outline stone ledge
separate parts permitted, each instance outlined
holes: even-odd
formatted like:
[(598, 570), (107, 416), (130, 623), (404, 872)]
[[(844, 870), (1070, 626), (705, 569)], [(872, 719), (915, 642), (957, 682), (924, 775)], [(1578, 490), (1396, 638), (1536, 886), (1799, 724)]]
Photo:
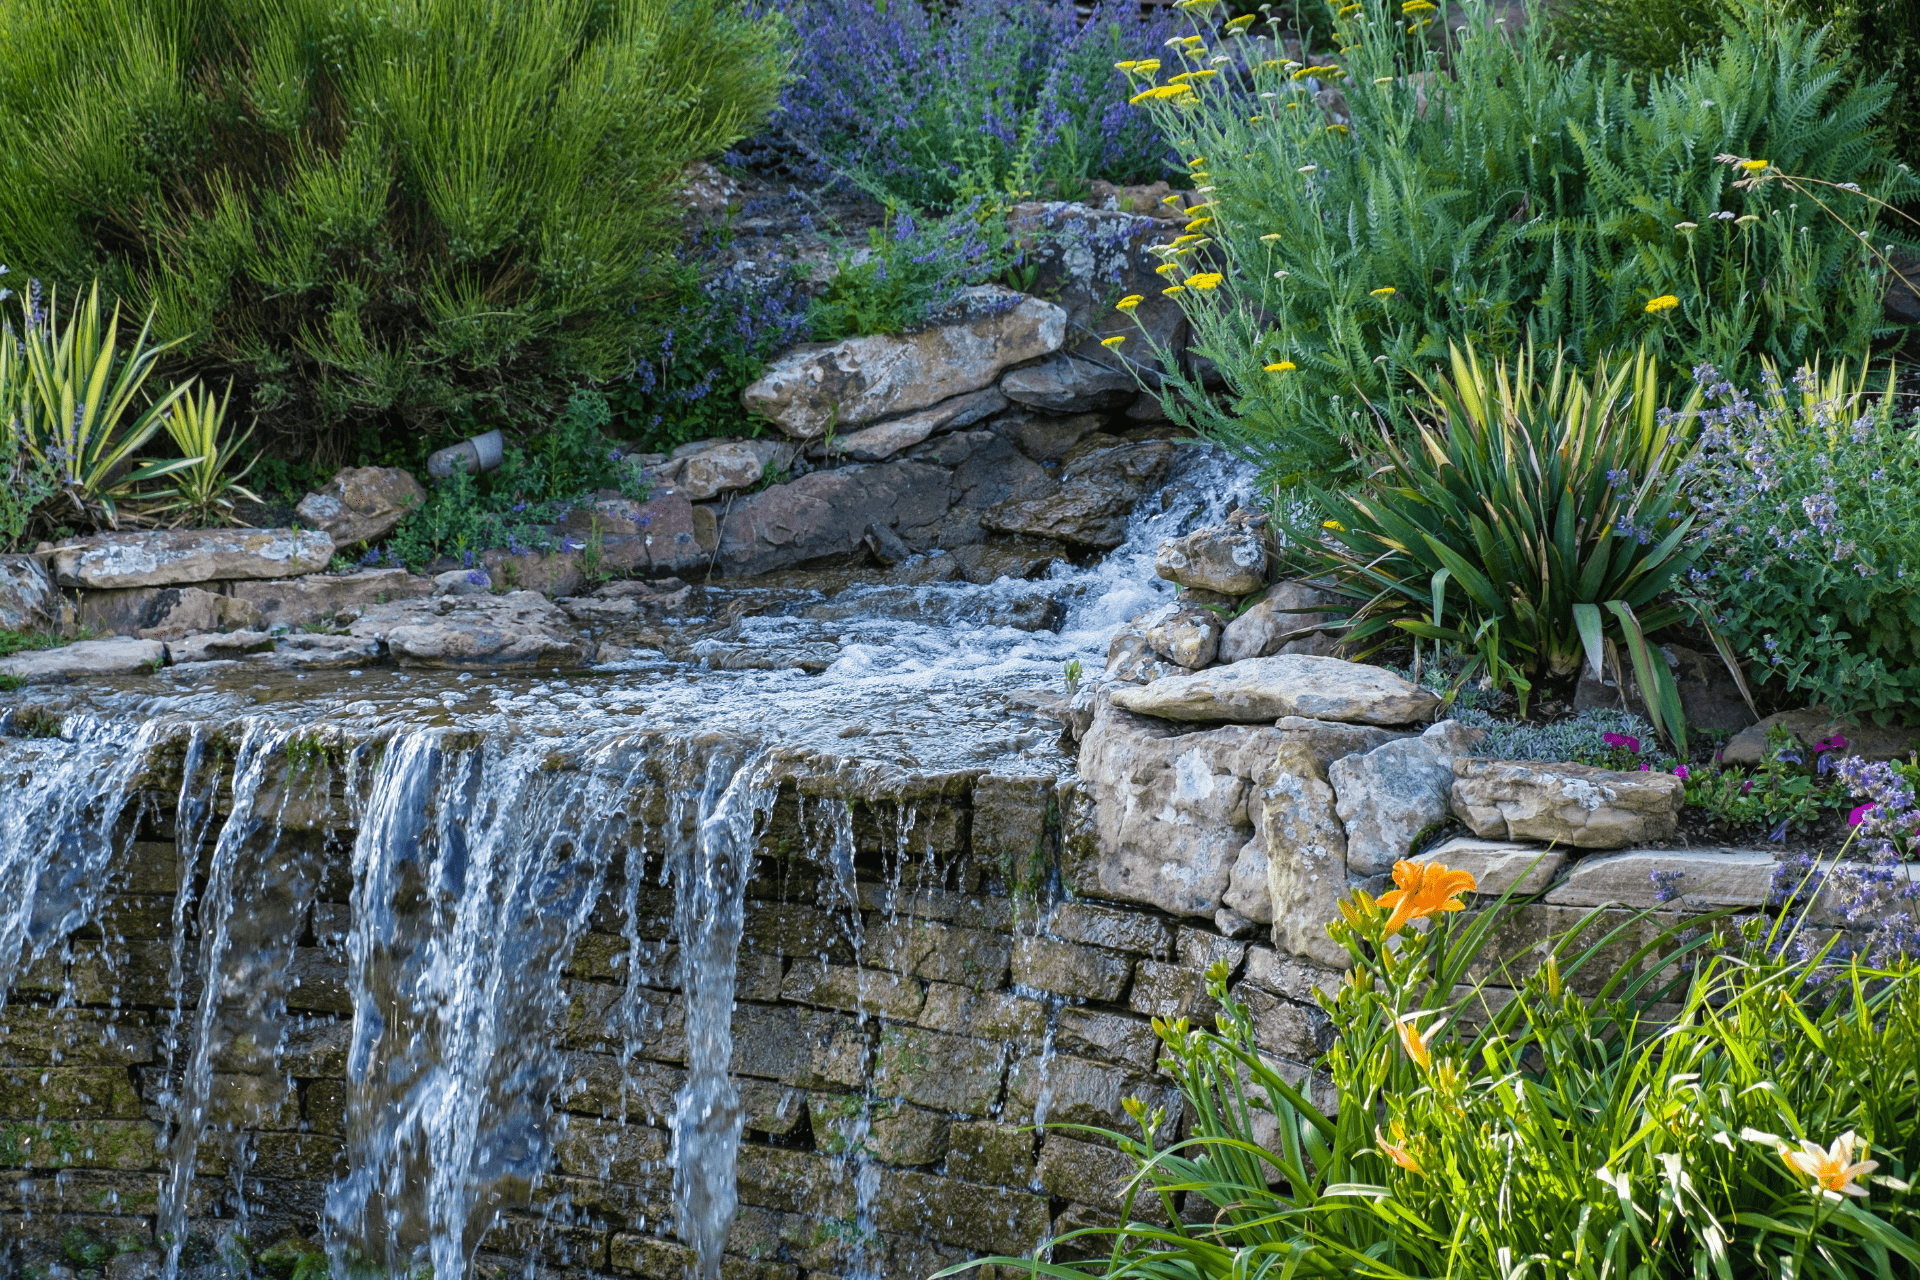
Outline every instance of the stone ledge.
[(1777, 862), (1772, 854), (1762, 850), (1724, 849), (1636, 849), (1578, 860), (1569, 876), (1547, 894), (1545, 901), (1552, 906), (1587, 906), (1617, 905), (1647, 909), (1714, 909), (1724, 907), (1758, 909), (1767, 903)]

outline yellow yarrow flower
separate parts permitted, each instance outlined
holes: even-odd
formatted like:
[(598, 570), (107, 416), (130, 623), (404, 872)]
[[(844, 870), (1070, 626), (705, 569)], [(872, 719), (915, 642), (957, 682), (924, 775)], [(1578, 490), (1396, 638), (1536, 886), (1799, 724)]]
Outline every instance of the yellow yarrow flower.
[(1190, 220), (1186, 225), (1186, 230), (1191, 231), (1203, 226), (1209, 224), (1214, 220), (1210, 217), (1203, 216)]
[(1378, 298), (1385, 298), (1393, 295), (1398, 291), (1393, 287), (1388, 287), (1376, 288), (1370, 292), (1370, 296)]
[(1174, 285), (1162, 290), (1163, 295), (1171, 296), (1186, 292), (1184, 285)]
[[(1123, 312), (1130, 312), (1134, 309), (1144, 300), (1142, 295), (1134, 294), (1122, 298), (1116, 305), (1116, 309)], [(1160, 268), (1156, 270), (1165, 270), (1172, 269), (1170, 263), (1167, 267)]]
[(1336, 17), (1343, 17), (1349, 14), (1362, 10), (1365, 6), (1361, 3), (1356, 2), (1348, 4), (1336, 11)]
[(1275, 373), (1290, 372), (1296, 370), (1296, 365), (1291, 360), (1282, 360), (1264, 365), (1264, 371)]
[(1679, 307), (1679, 299), (1674, 295), (1669, 294), (1656, 297), (1648, 301), (1644, 309), (1647, 314), (1654, 314)]
[(1227, 30), (1244, 30), (1254, 22), (1256, 16), (1250, 13), (1230, 20), (1225, 25)]
[(1197, 242), (1205, 238), (1196, 234), (1185, 234), (1175, 239), (1172, 243), (1172, 247), (1177, 248)]
[(1177, 263), (1165, 263), (1155, 268), (1155, 274), (1166, 275), (1181, 269)]
[(1759, 172), (1769, 167), (1771, 162), (1763, 159), (1748, 159), (1740, 162), (1740, 168), (1748, 172)]
[(1187, 284), (1193, 288), (1201, 290), (1210, 290), (1218, 286), (1223, 280), (1222, 273), (1213, 272), (1197, 274), (1188, 279)]
[(1101, 345), (1107, 348), (1113, 348), (1118, 346), (1126, 341), (1126, 335), (1115, 335), (1102, 340)]
[(1269, 233), (1260, 237), (1261, 242), (1266, 243), (1276, 243), (1282, 239), (1281, 233)]

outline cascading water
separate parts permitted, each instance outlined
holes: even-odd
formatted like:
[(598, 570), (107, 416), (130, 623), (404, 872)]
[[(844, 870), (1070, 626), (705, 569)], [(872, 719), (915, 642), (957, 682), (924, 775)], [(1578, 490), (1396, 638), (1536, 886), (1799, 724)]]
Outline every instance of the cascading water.
[[(58, 718), (0, 725), (10, 785), (0, 788), (0, 995), (100, 914), (115, 891), (114, 866), (150, 807), (166, 808), (175, 875), (163, 966), (170, 992), (153, 1019), (166, 1114), (155, 1220), (169, 1278), (193, 1266), (185, 1246), (212, 1216), (242, 1227), (264, 1197), (245, 1136), (261, 1117), (305, 1108), (282, 1063), (300, 1019), (287, 1012), (317, 938), (322, 882), (339, 871), (331, 907), (347, 924), (342, 1006), (319, 1022), (344, 1050), (343, 1158), (315, 1221), (335, 1274), (461, 1274), (512, 1223), (562, 1225), (603, 1212), (550, 1185), (569, 1122), (569, 967), (608, 902), (621, 914), (615, 995), (603, 1006), (620, 1098), (597, 1137), (619, 1138), (624, 1122), (669, 1130), (648, 1160), (672, 1172), (671, 1203), (634, 1210), (624, 1229), (683, 1241), (699, 1280), (716, 1280), (736, 1210), (735, 1165), (746, 1107), (734, 1076), (737, 972), (749, 878), (792, 759), (856, 763), (869, 791), (891, 771), (1054, 771), (1057, 728), (1010, 715), (1007, 694), (1058, 687), (1063, 661), (1098, 668), (1113, 629), (1171, 593), (1150, 571), (1155, 546), (1191, 525), (1220, 519), (1251, 478), (1216, 455), (1194, 449), (1134, 518), (1127, 544), (1090, 568), (1057, 567), (1047, 580), (915, 589), (848, 587), (821, 618), (782, 613), (740, 618), (740, 637), (769, 645), (830, 642), (836, 655), (826, 670), (699, 671), (648, 659), (581, 676), (352, 671), (300, 683), (71, 688)], [(854, 811), (830, 791), (803, 806), (792, 856), (822, 871), (810, 904), (837, 920), (855, 973), (868, 963)], [(867, 1153), (876, 1100), (869, 1075), (842, 1132), (849, 1248), (835, 1274), (885, 1276), (885, 1166)], [(904, 868), (936, 860), (926, 822), (902, 799), (891, 828), (892, 910), (908, 897)], [(1055, 602), (1059, 631), (1027, 631), (991, 620), (1038, 591)], [(870, 1074), (880, 1026), (858, 983), (850, 1018), (869, 1037), (848, 1061)], [(778, 1124), (808, 1111), (805, 1092), (782, 1095)], [(662, 1058), (678, 1016), (684, 1016), (684, 1056)], [(1051, 1010), (1043, 1053), (1055, 1053)]]

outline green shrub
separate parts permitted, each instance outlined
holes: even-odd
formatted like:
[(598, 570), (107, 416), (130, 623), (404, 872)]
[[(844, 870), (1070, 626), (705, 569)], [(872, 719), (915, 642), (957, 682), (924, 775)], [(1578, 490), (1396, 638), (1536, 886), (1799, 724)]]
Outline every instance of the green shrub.
[[(1503, 355), (1529, 337), (1588, 366), (1605, 350), (1641, 345), (1676, 365), (1709, 360), (1732, 373), (1750, 370), (1762, 354), (1791, 365), (1822, 351), (1862, 353), (1879, 326), (1882, 268), (1850, 230), (1774, 182), (1736, 191), (1740, 171), (1713, 159), (1723, 154), (1771, 161), (1779, 170), (1844, 183), (1896, 200), (1920, 191), (1913, 175), (1895, 166), (1875, 125), (1889, 98), (1885, 85), (1856, 83), (1805, 23), (1735, 25), (1711, 54), (1637, 87), (1628, 72), (1587, 57), (1561, 59), (1537, 41), (1507, 39), (1478, 0), (1449, 11), (1448, 26), (1464, 26), (1443, 66), (1438, 50), (1406, 54), (1398, 4), (1364, 0), (1340, 29), (1351, 48), (1344, 73), (1264, 61), (1233, 37), (1162, 60), (1196, 77), (1181, 91), (1167, 75), (1142, 105), (1184, 149), (1212, 200), (1173, 257), (1196, 283), (1181, 294), (1201, 350), (1225, 378), (1229, 394), (1215, 400), (1193, 380), (1169, 382), (1168, 411), (1263, 464), (1277, 480), (1321, 473), (1348, 463), (1345, 441), (1365, 423), (1362, 396), (1380, 405), (1444, 359), (1448, 342), (1468, 337)], [(1335, 78), (1351, 123), (1330, 125), (1309, 86)], [(1209, 65), (1218, 56), (1252, 63), (1245, 80)], [(1882, 244), (1887, 229), (1855, 223)]]
[(1436, 378), (1426, 406), (1407, 402), (1413, 439), (1382, 433), (1383, 464), (1363, 486), (1343, 491), (1309, 490), (1323, 523), (1295, 538), (1296, 553), (1359, 602), (1346, 643), (1356, 649), (1408, 634), (1473, 651), (1496, 684), (1516, 690), (1523, 719), (1534, 680), (1571, 676), (1583, 662), (1602, 670), (1607, 643), (1631, 655), (1636, 673), (1660, 692), (1650, 707), (1659, 727), (1684, 735), (1676, 694), (1664, 662), (1651, 662), (1645, 634), (1682, 617), (1663, 597), (1705, 550), (1688, 536), (1693, 522), (1681, 474), (1688, 414), (1665, 413), (1654, 363), (1647, 353), (1611, 369), (1603, 359), (1584, 381), (1561, 353), (1549, 370), (1536, 367), (1530, 350), (1488, 372), (1470, 348), (1451, 351), (1452, 378)]
[(1911, 425), (1896, 420), (1892, 381), (1879, 397), (1868, 394), (1864, 370), (1851, 379), (1844, 362), (1824, 377), (1808, 367), (1784, 387), (1771, 369), (1763, 370), (1764, 388), (1757, 402), (1709, 368), (1699, 374), (1715, 399), (1704, 419), (1701, 456), (1691, 469), (1709, 554), (1691, 574), (1693, 588), (1710, 601), (1716, 625), (1765, 678), (1784, 690), (1842, 713), (1894, 714), (1920, 700), (1920, 453), (1920, 439)]
[(154, 312), (154, 332), (194, 364), (232, 370), (274, 428), (309, 438), (373, 420), (395, 434), (484, 421), (512, 423), (555, 411), (577, 379), (610, 377), (632, 367), (652, 329), (653, 269), (676, 227), (669, 186), (681, 165), (750, 131), (771, 109), (785, 70), (780, 17), (746, 18), (733, 0), (403, 0), (371, 7), (333, 0), (56, 1), (0, 8), (0, 168), (0, 261), (69, 286), (99, 273), (109, 289)]
[(896, 333), (921, 326), (956, 302), (965, 288), (985, 283), (1007, 270), (1014, 257), (1011, 234), (1006, 230), (1005, 209), (977, 198), (944, 217), (917, 217), (903, 205), (890, 210), (885, 225), (871, 229), (864, 252), (841, 252), (835, 273), (814, 303), (808, 318), (814, 337), (825, 342), (861, 334)]
[[(1221, 1010), (1215, 1031), (1155, 1020), (1188, 1120), (1127, 1100), (1142, 1136), (1098, 1131), (1133, 1159), (1132, 1207), (1118, 1227), (1069, 1232), (1053, 1248), (1096, 1255), (1083, 1261), (989, 1260), (1065, 1280), (1092, 1277), (1438, 1280), (1442, 1277), (1675, 1280), (1736, 1276), (1836, 1280), (1911, 1274), (1920, 1264), (1920, 1222), (1909, 1183), (1920, 1163), (1920, 1091), (1911, 1048), (1920, 1030), (1920, 975), (1906, 961), (1890, 971), (1830, 963), (1825, 949), (1802, 961), (1783, 958), (1803, 940), (1757, 919), (1716, 956), (1708, 918), (1697, 935), (1657, 932), (1635, 920), (1607, 932), (1596, 914), (1555, 943), (1549, 961), (1521, 982), (1481, 955), (1506, 913), (1499, 907), (1418, 932), (1398, 928), (1405, 907), (1440, 913), (1472, 876), (1401, 862), (1395, 880), (1418, 885), (1411, 900), (1356, 894), (1330, 929), (1353, 956), (1354, 972), (1317, 998), (1333, 1021), (1333, 1047), (1322, 1061), (1338, 1107), (1317, 1107), (1261, 1049), (1249, 1012), (1228, 993), (1224, 961), (1207, 975)], [(1477, 959), (1520, 991), (1504, 1004), (1468, 977)], [(1852, 1148), (1825, 1188), (1801, 1167)], [(1687, 963), (1672, 991), (1655, 972), (1672, 960)], [(1618, 972), (1598, 971), (1631, 951)]]

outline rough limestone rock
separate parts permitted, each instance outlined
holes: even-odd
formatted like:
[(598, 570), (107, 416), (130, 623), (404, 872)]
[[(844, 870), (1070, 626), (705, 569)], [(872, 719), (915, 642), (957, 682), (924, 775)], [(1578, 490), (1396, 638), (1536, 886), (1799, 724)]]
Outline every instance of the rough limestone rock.
[(1222, 625), (1220, 614), (1201, 606), (1181, 604), (1175, 606), (1165, 617), (1147, 628), (1145, 637), (1148, 645), (1156, 654), (1181, 668), (1195, 670), (1208, 666), (1215, 658)]
[(815, 472), (735, 501), (719, 527), (718, 566), (729, 576), (751, 576), (827, 557), (849, 557), (863, 553), (869, 525), (887, 526), (911, 546), (926, 544), (958, 498), (954, 473), (943, 467), (912, 459), (898, 459), (881, 464), (862, 464)]
[(165, 663), (166, 649), (160, 641), (119, 637), (105, 640), (84, 641), (49, 650), (22, 652), (0, 659), (0, 676), (11, 676), (25, 684), (55, 684), (100, 677), (134, 674), (156, 670)]
[(1372, 876), (1390, 872), (1395, 862), (1410, 856), (1417, 837), (1450, 819), (1454, 757), (1468, 755), (1487, 733), (1448, 719), (1430, 727), (1421, 736), (1391, 742), (1363, 755), (1351, 755), (1332, 764), (1328, 777), (1338, 797), (1338, 812), (1345, 829), (1347, 865), (1355, 875)]
[(1071, 353), (1058, 353), (1036, 364), (1010, 371), (999, 382), (999, 390), (1010, 400), (1036, 410), (1062, 415), (1123, 408), (1138, 395), (1138, 383), (1129, 371)]
[(921, 443), (936, 433), (961, 429), (982, 421), (1005, 409), (1009, 402), (997, 388), (990, 388), (958, 396), (927, 409), (889, 420), (834, 438), (829, 449), (836, 456), (846, 456), (858, 461), (880, 461)]
[(1089, 806), (1068, 875), (1076, 893), (1151, 906), (1178, 915), (1210, 918), (1223, 907), (1235, 861), (1255, 832), (1257, 805), (1249, 805), (1271, 779), (1281, 736), (1270, 729), (1238, 726), (1182, 734), (1169, 725), (1119, 711), (1106, 699), (1097, 699), (1092, 723), (1081, 740), (1078, 790)]
[(308, 669), (361, 666), (378, 661), (381, 655), (380, 643), (373, 638), (317, 633), (304, 633), (279, 637), (272, 653), (263, 659), (255, 659), (275, 666)]
[(489, 551), (484, 558), (495, 581), (510, 588), (539, 589), (551, 594), (572, 594), (585, 578), (578, 558), (591, 546), (598, 546), (601, 572), (657, 575), (707, 567), (714, 541), (700, 542), (698, 517), (711, 509), (693, 506), (684, 487), (676, 483), (655, 488), (644, 503), (617, 495), (599, 497), (590, 509), (576, 509), (564, 526), (574, 550), (516, 555)]
[(839, 433), (989, 387), (1008, 367), (1052, 353), (1066, 340), (1067, 314), (1058, 306), (992, 285), (968, 290), (944, 320), (916, 334), (862, 336), (831, 344), (804, 344), (776, 358), (763, 376), (743, 391), (744, 406), (794, 439), (811, 440), (824, 436), (830, 426)]
[(1688, 909), (1703, 910), (1727, 907), (1751, 910), (1767, 905), (1778, 863), (1770, 852), (1751, 849), (1700, 849), (1666, 850), (1630, 849), (1623, 852), (1580, 859), (1569, 876), (1546, 895), (1547, 904), (1582, 907), (1616, 904), (1634, 908)]
[(1257, 531), (1227, 526), (1194, 529), (1185, 537), (1163, 543), (1156, 554), (1155, 573), (1183, 587), (1205, 590), (1231, 596), (1243, 596), (1261, 588), (1266, 579), (1268, 556), (1264, 541)]
[(1441, 703), (1437, 695), (1381, 668), (1330, 658), (1299, 655), (1275, 655), (1161, 680), (1145, 687), (1115, 691), (1115, 704), (1136, 713), (1183, 721), (1271, 722), (1287, 715), (1389, 727), (1429, 721)]
[(433, 577), (433, 596), (457, 596), (482, 595), (490, 593), (493, 583), (486, 569), (477, 567), (473, 569), (453, 569), (438, 574)]
[(1858, 755), (1869, 760), (1901, 760), (1920, 747), (1920, 728), (1865, 725), (1834, 717), (1824, 705), (1811, 708), (1780, 713), (1767, 717), (1732, 737), (1720, 754), (1723, 764), (1749, 766), (1760, 764), (1767, 747), (1768, 731), (1781, 726), (1802, 746), (1810, 748), (1823, 741), (1832, 741), (1836, 735), (1846, 738), (1843, 754)]
[(1343, 969), (1351, 965), (1349, 954), (1326, 933), (1326, 923), (1338, 917), (1338, 901), (1348, 893), (1348, 842), (1336, 809), (1335, 791), (1324, 767), (1301, 739), (1287, 738), (1276, 753), (1276, 774), (1261, 794), (1273, 939), (1278, 949), (1332, 968)]
[(413, 507), (426, 501), (425, 489), (404, 469), (383, 467), (363, 467), (342, 469), (320, 491), (308, 493), (295, 508), (301, 526), (326, 532), (341, 547), (374, 542), (390, 533)]
[(257, 607), (265, 629), (286, 628), (295, 630), (318, 623), (345, 626), (368, 607), (432, 594), (432, 579), (397, 568), (363, 570), (343, 575), (321, 574), (297, 578), (234, 583), (232, 597)]
[(1044, 496), (1010, 501), (982, 513), (979, 524), (988, 529), (1053, 539), (1108, 551), (1124, 542), (1129, 518), (1140, 499), (1164, 481), (1173, 464), (1176, 445), (1169, 441), (1128, 442), (1097, 432), (1072, 447), (1062, 468), (1058, 490)]
[(1223, 664), (1279, 654), (1302, 654), (1330, 657), (1339, 640), (1338, 634), (1324, 629), (1336, 625), (1343, 616), (1338, 598), (1304, 582), (1286, 581), (1271, 585), (1258, 601), (1225, 625), (1218, 658)]
[(55, 580), (62, 585), (96, 589), (151, 587), (240, 579), (270, 579), (292, 577), (325, 569), (334, 556), (335, 542), (320, 530), (272, 529), (126, 531), (98, 534), (59, 543), (49, 557)]
[(176, 640), (198, 632), (223, 632), (256, 630), (262, 627), (262, 613), (252, 602), (192, 587), (162, 588), (148, 607), (143, 626), (134, 633), (142, 639)]
[(1668, 773), (1614, 771), (1577, 764), (1506, 761), (1463, 757), (1455, 758), (1451, 796), (1453, 812), (1479, 837), (1544, 841), (1584, 848), (1613, 849), (1672, 837), (1684, 799), (1684, 782)]
[(241, 630), (232, 632), (196, 635), (177, 639), (167, 646), (169, 660), (175, 665), (189, 665), (213, 661), (234, 660), (275, 650), (275, 639), (264, 632), (256, 630)]
[(0, 556), (0, 629), (15, 631), (38, 630), (50, 627), (60, 611), (60, 601), (46, 570), (34, 557), (22, 555)]
[(559, 609), (537, 592), (517, 591), (503, 595), (439, 596), (423, 601), (410, 601), (373, 607), (351, 625), (349, 635), (383, 642), (402, 666), (451, 667), (532, 663), (554, 666), (578, 665), (584, 660), (584, 643)]
[(1011, 414), (996, 419), (991, 429), (1011, 440), (1024, 456), (1042, 462), (1059, 460), (1069, 453), (1081, 440), (1098, 431), (1106, 424), (1106, 416), (1088, 413), (1062, 417), (1045, 415)]
[(704, 501), (726, 492), (751, 488), (761, 483), (770, 467), (779, 472), (790, 464), (797, 451), (795, 446), (778, 440), (731, 439), (702, 440), (679, 446), (657, 474), (680, 490), (689, 502)]
[(1475, 836), (1456, 836), (1430, 848), (1417, 860), (1468, 871), (1475, 876), (1476, 892), (1491, 899), (1511, 890), (1517, 898), (1537, 895), (1547, 888), (1570, 858), (1564, 850), (1513, 841), (1483, 839)]

